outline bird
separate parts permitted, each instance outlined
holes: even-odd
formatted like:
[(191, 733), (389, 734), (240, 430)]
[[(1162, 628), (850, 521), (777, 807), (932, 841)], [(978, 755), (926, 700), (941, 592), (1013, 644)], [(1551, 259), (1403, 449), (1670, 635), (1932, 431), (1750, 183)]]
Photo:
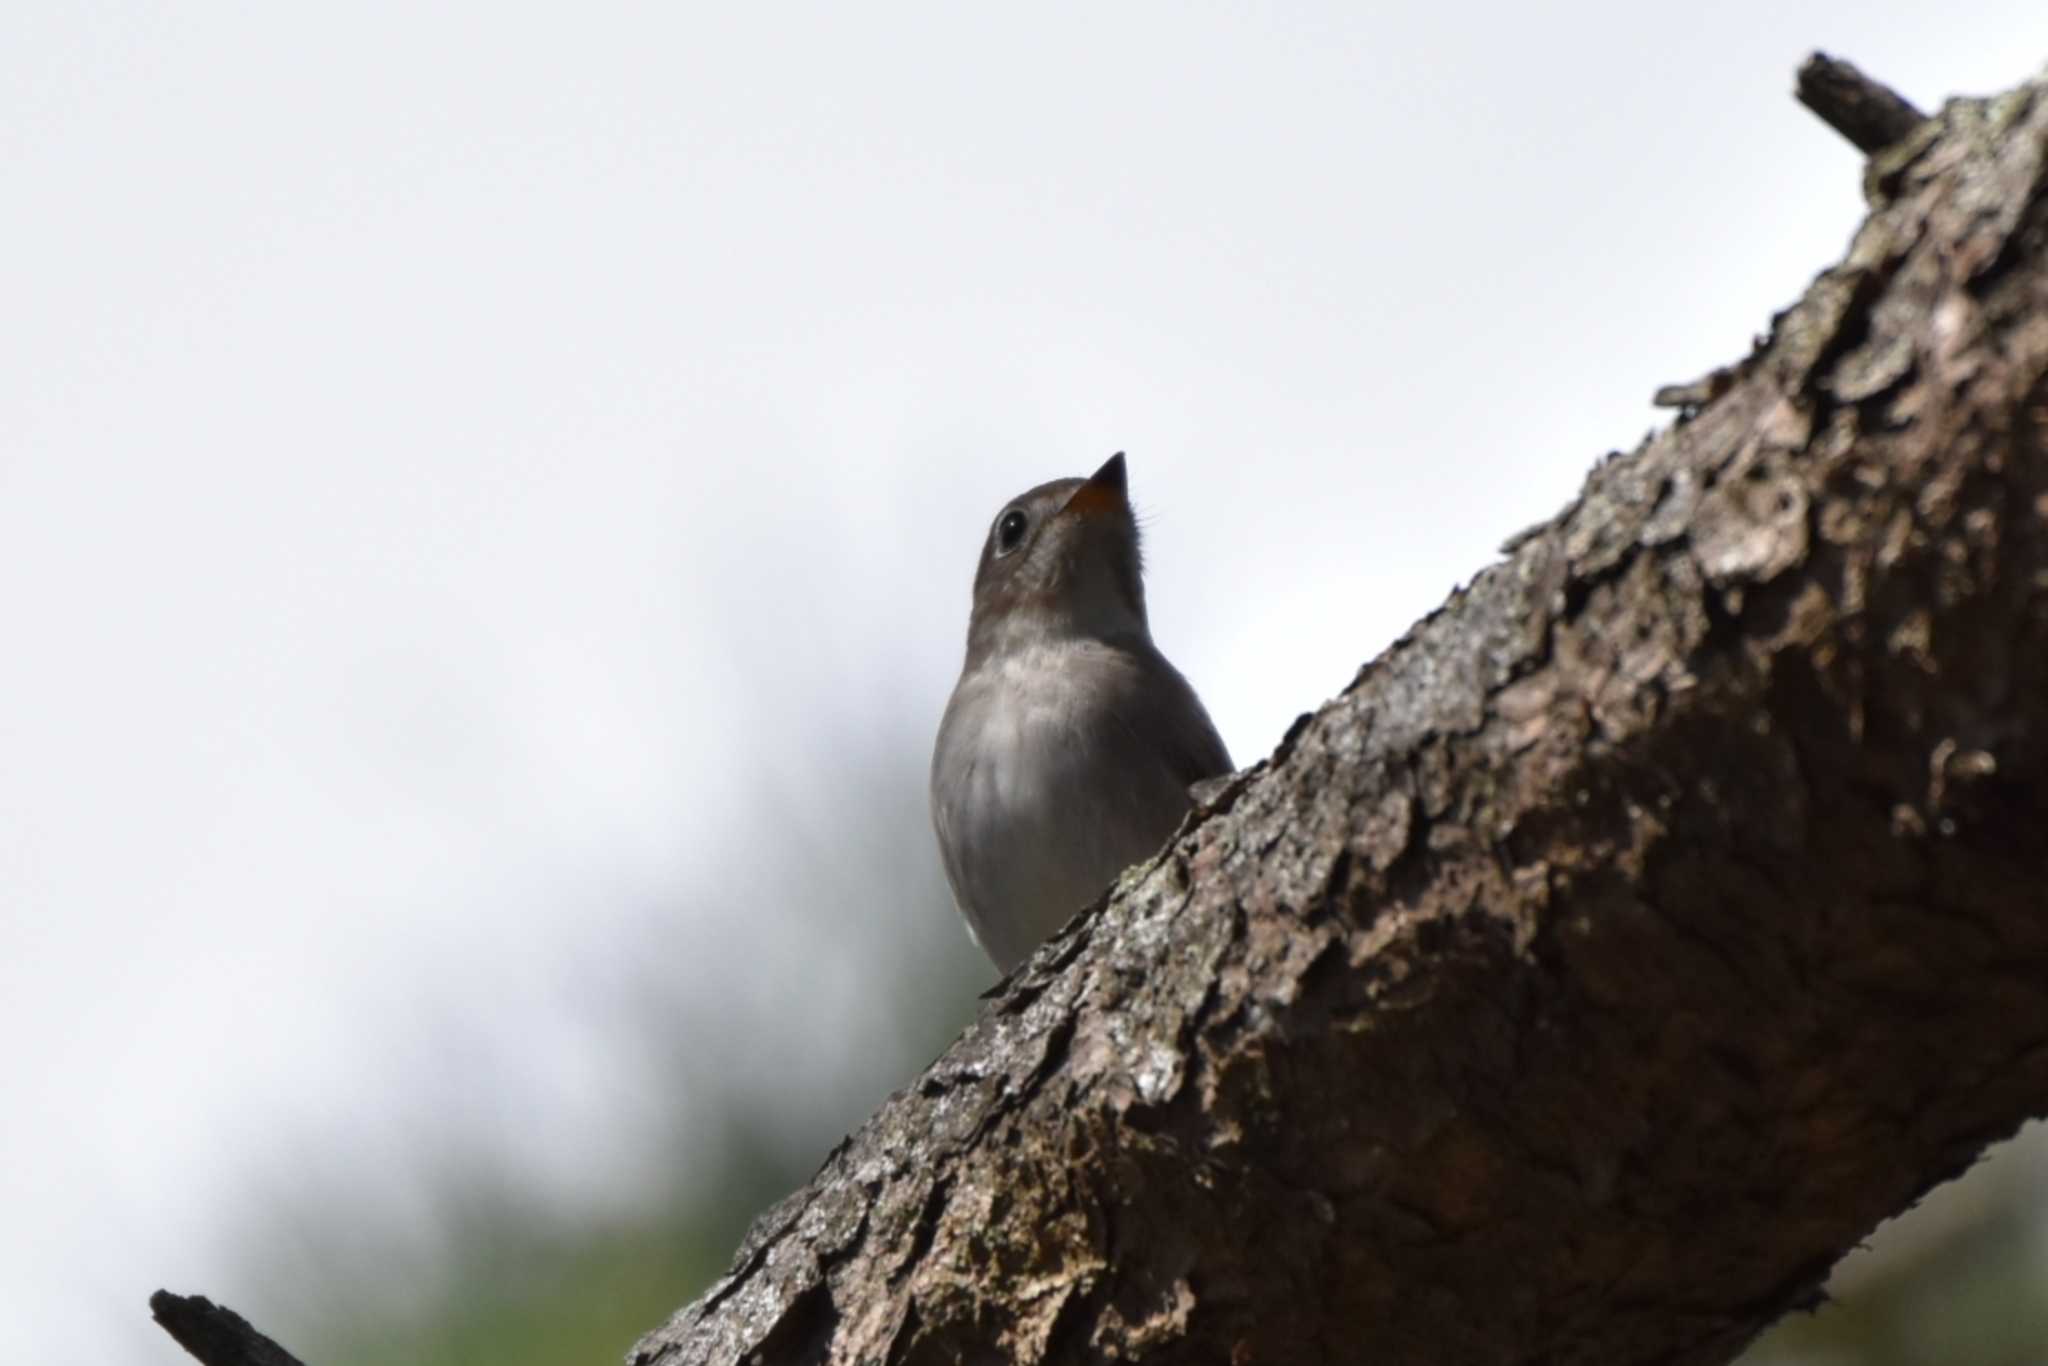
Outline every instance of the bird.
[(1193, 804), (1190, 786), (1231, 772), (1228, 750), (1193, 688), (1152, 641), (1146, 610), (1139, 525), (1129, 502), (1125, 455), (1119, 451), (1090, 476), (1042, 483), (1006, 503), (990, 524), (975, 573), (964, 663), (939, 725), (930, 768), (930, 813), (948, 881), (972, 937), (1006, 976), (1127, 868), (1156, 852)]

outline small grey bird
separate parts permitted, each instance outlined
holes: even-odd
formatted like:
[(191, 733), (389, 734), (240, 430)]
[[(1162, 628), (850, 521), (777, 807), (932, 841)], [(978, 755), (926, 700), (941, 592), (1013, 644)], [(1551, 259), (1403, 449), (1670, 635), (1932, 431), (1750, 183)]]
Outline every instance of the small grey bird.
[(1139, 530), (1128, 500), (1124, 455), (1118, 452), (1088, 479), (1069, 478), (1039, 485), (1004, 506), (990, 528), (976, 575), (964, 668), (942, 719), (933, 756), (929, 793), (938, 843), (955, 898), (977, 942), (1006, 974), (1125, 869), (1155, 852), (1191, 806), (1189, 785), (1231, 771), (1227, 750), (1193, 690), (1150, 640), (1143, 589)]

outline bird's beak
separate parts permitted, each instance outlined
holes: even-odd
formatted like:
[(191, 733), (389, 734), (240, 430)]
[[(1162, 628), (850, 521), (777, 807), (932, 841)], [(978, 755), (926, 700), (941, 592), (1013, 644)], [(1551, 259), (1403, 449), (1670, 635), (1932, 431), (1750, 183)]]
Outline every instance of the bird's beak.
[(1118, 451), (1071, 495), (1063, 511), (1086, 516), (1120, 513), (1128, 509), (1127, 478), (1124, 453)]

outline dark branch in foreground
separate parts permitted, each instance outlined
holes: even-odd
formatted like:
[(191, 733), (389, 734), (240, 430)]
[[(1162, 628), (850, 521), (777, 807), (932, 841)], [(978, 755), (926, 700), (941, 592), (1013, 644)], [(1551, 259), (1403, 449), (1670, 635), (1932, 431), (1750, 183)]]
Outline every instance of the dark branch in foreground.
[(207, 1366), (302, 1366), (298, 1359), (225, 1306), (216, 1305), (202, 1296), (182, 1296), (160, 1289), (149, 1298), (153, 1318), (192, 1356)]
[(1868, 156), (1904, 139), (1926, 120), (1926, 116), (1896, 92), (1868, 77), (1850, 63), (1816, 52), (1798, 70), (1795, 91), (1797, 99)]

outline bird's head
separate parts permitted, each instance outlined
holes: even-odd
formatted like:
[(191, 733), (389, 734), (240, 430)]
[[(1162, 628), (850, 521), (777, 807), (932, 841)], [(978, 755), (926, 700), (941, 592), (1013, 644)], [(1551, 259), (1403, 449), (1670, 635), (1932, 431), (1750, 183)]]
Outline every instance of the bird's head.
[(1070, 637), (1113, 639), (1149, 636), (1143, 590), (1139, 527), (1128, 499), (1125, 459), (1120, 451), (1089, 477), (1061, 479), (1042, 484), (1014, 498), (999, 511), (989, 529), (976, 575), (969, 638), (970, 659), (1006, 646)]

